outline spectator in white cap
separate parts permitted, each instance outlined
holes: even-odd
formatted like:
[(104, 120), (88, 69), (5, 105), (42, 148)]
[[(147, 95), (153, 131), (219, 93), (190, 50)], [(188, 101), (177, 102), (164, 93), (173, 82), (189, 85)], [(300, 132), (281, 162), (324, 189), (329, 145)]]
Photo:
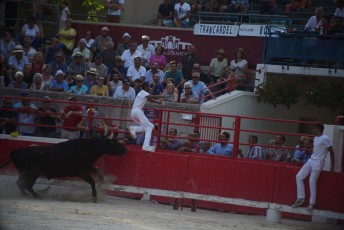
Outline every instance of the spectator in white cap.
[(24, 75), (21, 71), (17, 71), (15, 75), (15, 80), (10, 82), (10, 84), (6, 87), (11, 88), (24, 89), (28, 89), (28, 85), (23, 80)]
[(122, 55), (125, 50), (129, 49), (129, 43), (131, 39), (131, 37), (129, 33), (125, 32), (122, 37), (122, 42), (118, 44), (116, 50), (118, 55)]
[(107, 27), (103, 27), (101, 31), (101, 34), (97, 36), (92, 44), (91, 49), (91, 50), (93, 54), (94, 55), (100, 51), (103, 50), (106, 45), (108, 41), (113, 41), (112, 37), (110, 36), (109, 35), (109, 28)]
[(124, 0), (115, 0), (117, 1), (111, 0), (107, 0), (105, 4), (105, 5), (108, 9), (107, 18), (107, 22), (118, 23), (120, 23), (121, 10), (125, 9), (124, 8)]
[(142, 58), (141, 52), (137, 50), (137, 42), (133, 40), (132, 39), (129, 43), (129, 49), (125, 50), (121, 56), (124, 63), (123, 65), (127, 70), (130, 66), (134, 65), (134, 57), (140, 57)]
[(83, 61), (85, 62), (89, 62), (90, 60), (90, 51), (86, 46), (86, 40), (84, 39), (80, 39), (78, 43), (78, 46), (75, 48), (74, 49), (72, 55), (73, 56), (76, 54), (74, 53), (80, 52), (83, 56)]
[(97, 80), (96, 80), (98, 73), (96, 68), (92, 67), (87, 71), (87, 73), (84, 79), (84, 85), (88, 86), (87, 87), (87, 94), (90, 94), (90, 89), (91, 91), (92, 86), (97, 84)]
[(149, 66), (149, 61), (152, 54), (155, 53), (155, 49), (153, 45), (149, 44), (150, 38), (149, 36), (145, 35), (143, 35), (142, 38), (142, 44), (138, 46), (137, 50), (141, 52), (142, 56), (142, 66), (145, 66), (143, 67), (148, 68)]
[(55, 79), (50, 83), (49, 88), (50, 91), (61, 92), (67, 92), (69, 89), (69, 87), (66, 81), (64, 81), (64, 79), (65, 73), (63, 71), (59, 70), (58, 70), (55, 75)]
[(27, 57), (23, 55), (23, 49), (21, 45), (16, 45), (13, 50), (13, 55), (9, 57), (8, 63), (7, 63), (9, 67), (13, 69), (14, 72), (20, 71), (23, 72), (24, 66), (27, 64), (29, 64), (29, 61)]

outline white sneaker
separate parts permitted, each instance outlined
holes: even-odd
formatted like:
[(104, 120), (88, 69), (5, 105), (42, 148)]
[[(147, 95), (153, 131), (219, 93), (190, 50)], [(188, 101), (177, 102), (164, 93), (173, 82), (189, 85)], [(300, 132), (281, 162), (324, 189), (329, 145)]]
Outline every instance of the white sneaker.
[(153, 146), (143, 146), (142, 150), (144, 151), (155, 152), (155, 147)]
[(129, 128), (129, 132), (132, 138), (135, 139), (136, 139), (136, 134), (133, 126), (130, 126)]

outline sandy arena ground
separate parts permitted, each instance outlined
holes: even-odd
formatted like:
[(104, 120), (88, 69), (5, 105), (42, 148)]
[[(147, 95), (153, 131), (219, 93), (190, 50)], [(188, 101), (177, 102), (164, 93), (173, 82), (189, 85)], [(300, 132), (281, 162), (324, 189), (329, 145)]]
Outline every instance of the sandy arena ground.
[(245, 229), (250, 230), (267, 229), (290, 230), (304, 230), (308, 229), (319, 230), (342, 230), (343, 226), (316, 223), (283, 219), (281, 224), (270, 223), (266, 221), (265, 216), (258, 216), (242, 215), (198, 209), (197, 212), (191, 212), (189, 207), (182, 210), (173, 210), (172, 206), (145, 201), (119, 198), (115, 197), (105, 196), (103, 192), (98, 190), (99, 199), (98, 203), (93, 203), (90, 198), (91, 194), (90, 187), (75, 188), (63, 186), (50, 186), (37, 184), (33, 187), (44, 199), (34, 199), (30, 197), (22, 197), (15, 183), (17, 177), (8, 177), (0, 176), (0, 230), (49, 230), (66, 229), (119, 230), (179, 230), (183, 229), (192, 230), (220, 230), (224, 229), (229, 230), (233, 229), (238, 230)]

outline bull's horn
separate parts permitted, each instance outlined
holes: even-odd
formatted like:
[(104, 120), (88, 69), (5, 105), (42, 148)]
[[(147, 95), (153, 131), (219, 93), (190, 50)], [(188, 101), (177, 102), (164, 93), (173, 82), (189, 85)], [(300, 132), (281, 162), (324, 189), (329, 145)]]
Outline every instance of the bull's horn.
[(111, 140), (113, 137), (113, 132), (110, 132), (112, 133), (108, 136), (108, 140)]

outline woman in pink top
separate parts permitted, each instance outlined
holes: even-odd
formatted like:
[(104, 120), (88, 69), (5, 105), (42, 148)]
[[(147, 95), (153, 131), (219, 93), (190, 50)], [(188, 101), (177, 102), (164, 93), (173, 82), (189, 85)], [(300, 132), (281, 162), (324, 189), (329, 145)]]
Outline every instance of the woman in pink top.
[(155, 49), (155, 53), (151, 55), (149, 62), (150, 64), (156, 62), (158, 64), (158, 68), (163, 71), (166, 66), (166, 58), (163, 54), (163, 50), (164, 51), (162, 46), (158, 45)]

